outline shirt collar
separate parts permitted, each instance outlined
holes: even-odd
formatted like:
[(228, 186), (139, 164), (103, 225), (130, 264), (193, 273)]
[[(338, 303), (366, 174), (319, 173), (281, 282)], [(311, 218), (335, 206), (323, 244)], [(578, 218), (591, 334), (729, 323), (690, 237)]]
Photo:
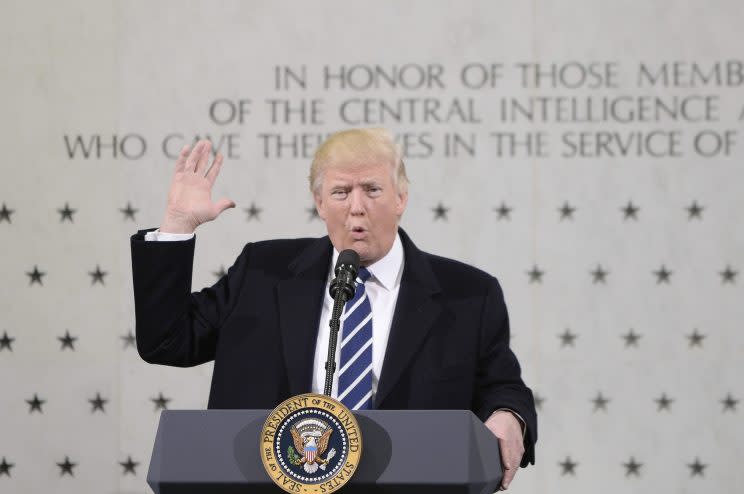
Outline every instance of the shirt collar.
[[(382, 258), (371, 265), (367, 266), (367, 270), (371, 273), (373, 279), (375, 280), (387, 290), (391, 290), (400, 284), (404, 259), (404, 253), (399, 234), (397, 232), (393, 244), (389, 252)], [(337, 261), (339, 253), (334, 246), (330, 272), (330, 279), (333, 279), (335, 275), (333, 271)]]

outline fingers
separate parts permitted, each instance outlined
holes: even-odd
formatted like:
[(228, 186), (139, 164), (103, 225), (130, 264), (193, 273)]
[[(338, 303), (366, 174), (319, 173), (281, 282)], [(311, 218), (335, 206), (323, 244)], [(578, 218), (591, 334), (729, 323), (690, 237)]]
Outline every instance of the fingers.
[(203, 177), (206, 173), (211, 155), (212, 146), (210, 141), (203, 141), (204, 143), (201, 154), (199, 158), (195, 169), (195, 173)]
[(514, 476), (514, 470), (511, 465), (512, 459), (510, 453), (510, 449), (506, 440), (502, 439), (499, 439), (499, 444), (501, 456), (501, 460), (503, 469), (503, 475), (502, 479), (501, 486), (504, 490), (507, 489), (510, 483)]
[(215, 158), (212, 163), (211, 167), (206, 171), (205, 178), (211, 183), (209, 184), (214, 184), (216, 178), (219, 173), (224, 160), (224, 156), (218, 152)]
[(516, 473), (516, 468), (510, 468), (504, 470), (504, 474), (502, 480), (501, 486), (503, 490), (506, 490), (509, 486), (513, 479)]
[(186, 161), (189, 155), (190, 146), (184, 145), (180, 152), (175, 165), (175, 173), (183, 172), (186, 165)]
[(187, 172), (194, 172), (196, 169), (198, 163), (202, 156), (204, 152), (205, 147), (209, 144), (208, 141), (202, 140), (197, 143), (192, 150), (187, 159), (185, 164), (184, 171)]
[(214, 219), (225, 210), (229, 208), (235, 208), (235, 202), (227, 198), (223, 198), (218, 201), (212, 206), (212, 214)]

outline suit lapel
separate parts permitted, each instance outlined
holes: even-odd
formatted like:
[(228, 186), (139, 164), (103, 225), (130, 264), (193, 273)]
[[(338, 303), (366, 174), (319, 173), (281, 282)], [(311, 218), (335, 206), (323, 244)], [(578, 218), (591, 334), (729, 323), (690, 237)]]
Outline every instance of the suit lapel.
[(436, 295), (441, 289), (423, 253), (415, 247), (404, 231), (400, 228), (399, 232), (404, 246), (405, 265), (387, 346), (382, 370), (375, 399), (375, 405), (378, 406), (392, 390), (429, 332), (442, 310), (436, 299)]
[(290, 277), (279, 282), (277, 289), (281, 338), (288, 378), (290, 396), (310, 392), (312, 383), (313, 365), (319, 322), (327, 275), (331, 258), (332, 248), (327, 236), (313, 243), (306, 249), (289, 265)]

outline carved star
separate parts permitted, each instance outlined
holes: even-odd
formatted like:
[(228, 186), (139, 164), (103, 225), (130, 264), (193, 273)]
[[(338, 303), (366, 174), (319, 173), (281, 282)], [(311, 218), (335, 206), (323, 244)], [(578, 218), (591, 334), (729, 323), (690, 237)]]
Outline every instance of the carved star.
[(592, 400), (592, 401), (594, 405), (594, 411), (600, 410), (606, 410), (607, 406), (607, 404), (610, 400), (607, 398), (603, 396), (601, 392), (598, 392), (597, 396)]
[(120, 462), (120, 465), (124, 468), (123, 475), (130, 473), (134, 475), (136, 475), (135, 467), (140, 464), (139, 463), (132, 460), (131, 456), (128, 456), (127, 461), (125, 462)]
[(686, 336), (689, 340), (689, 348), (696, 347), (702, 347), (702, 343), (706, 335), (699, 332), (696, 327), (691, 334)]
[(64, 463), (57, 463), (61, 470), (60, 472), (60, 476), (65, 476), (63, 475), (68, 474), (74, 477), (73, 469), (78, 463), (72, 463), (66, 455)]
[(560, 220), (568, 219), (573, 220), (573, 215), (577, 208), (571, 206), (566, 200), (564, 203), (558, 210), (560, 214)]
[(320, 220), (320, 217), (316, 207), (314, 206), (310, 206), (312, 207), (306, 208), (306, 211), (309, 215), (308, 222), (316, 220)]
[(227, 274), (226, 270), (225, 270), (224, 266), (220, 266), (219, 270), (213, 272), (212, 274), (218, 279), (220, 279)]
[(102, 398), (97, 391), (95, 398), (87, 400), (91, 403), (92, 407), (91, 413), (93, 413), (98, 410), (99, 410), (105, 413), (104, 405), (108, 400)]
[(34, 285), (32, 284), (37, 283), (43, 286), (42, 277), (46, 275), (45, 271), (44, 273), (39, 271), (37, 266), (35, 264), (32, 272), (26, 272), (26, 273), (30, 278), (30, 285)]
[(667, 269), (663, 263), (659, 270), (652, 272), (657, 278), (657, 284), (665, 283), (670, 284), (670, 276), (672, 275), (672, 271), (667, 270)]
[(562, 475), (570, 474), (571, 475), (575, 475), (575, 470), (578, 464), (571, 460), (570, 456), (567, 456), (565, 460), (559, 464), (562, 470)]
[(100, 265), (96, 265), (96, 270), (88, 273), (92, 278), (91, 285), (95, 285), (96, 283), (100, 283), (101, 285), (105, 285), (104, 278), (107, 274), (107, 272), (101, 270), (99, 266)]
[(449, 209), (450, 208), (446, 208), (441, 202), (439, 203), (438, 203), (436, 207), (432, 208), (432, 210), (435, 214), (434, 219), (435, 221), (441, 219), (447, 221), (447, 216)]
[(64, 336), (58, 338), (62, 344), (60, 349), (61, 351), (67, 348), (69, 348), (74, 351), (75, 350), (74, 345), (75, 342), (78, 338), (70, 335), (69, 330), (67, 330)]
[(591, 272), (593, 279), (594, 284), (600, 283), (605, 284), (606, 276), (610, 273), (605, 270), (598, 264), (594, 271)]
[(510, 214), (512, 210), (513, 209), (509, 207), (502, 201), (500, 205), (496, 208), (494, 208), (494, 210), (497, 214), (497, 220), (505, 219), (510, 220)]
[(705, 468), (709, 465), (701, 463), (698, 457), (696, 457), (693, 463), (687, 465), (690, 470), (690, 477), (699, 476), (703, 477)]
[(167, 403), (172, 400), (163, 396), (162, 392), (160, 392), (158, 396), (159, 397), (153, 398), (150, 399), (155, 403), (155, 411), (167, 409)]
[(124, 347), (122, 348), (126, 348), (130, 346), (135, 347), (135, 343), (136, 341), (135, 336), (132, 332), (131, 329), (126, 335), (122, 336), (121, 337), (121, 338), (124, 342)]
[(564, 333), (558, 335), (561, 340), (561, 347), (570, 346), (574, 347), (574, 342), (577, 337), (577, 335), (571, 332), (569, 328), (566, 328)]
[(120, 212), (124, 214), (124, 220), (130, 219), (135, 222), (135, 215), (138, 211), (138, 209), (133, 208), (133, 207), (130, 202), (127, 202), (127, 204), (125, 208), (119, 208)]
[(31, 400), (25, 400), (30, 407), (29, 413), (33, 413), (34, 411), (38, 411), (39, 413), (43, 413), (42, 407), (46, 400), (42, 400), (38, 397), (36, 392)]
[(640, 469), (643, 464), (637, 462), (632, 455), (628, 462), (623, 464), (626, 470), (626, 477), (633, 475), (640, 478)]
[(624, 215), (624, 220), (632, 219), (637, 221), (637, 214), (640, 208), (636, 206), (630, 201), (628, 201), (627, 205), (620, 209)]
[(696, 200), (690, 205), (686, 208), (688, 215), (688, 221), (694, 219), (692, 218), (702, 219), (701, 214), (704, 208), (698, 204)]
[(529, 277), (529, 283), (542, 283), (542, 278), (545, 273), (539, 269), (536, 265), (533, 265), (533, 268), (529, 271), (527, 273)]
[(11, 209), (8, 209), (5, 202), (2, 203), (2, 208), (0, 208), (0, 222), (7, 221), (8, 223), (12, 223), (11, 219), (11, 215), (15, 212)]
[(7, 331), (4, 331), (3, 336), (0, 340), (0, 351), (4, 350), (6, 348), (10, 351), (12, 352), (12, 344), (15, 339), (8, 336)]
[(721, 279), (722, 284), (730, 283), (733, 284), (735, 283), (735, 279), (739, 271), (733, 270), (728, 264), (724, 270), (724, 271), (719, 272), (720, 276), (721, 276), (722, 280)]
[(256, 206), (254, 202), (252, 202), (249, 208), (244, 208), (244, 210), (247, 214), (247, 221), (251, 221), (253, 219), (260, 221), (260, 217), (259, 216), (262, 211), (262, 209)]
[(671, 411), (671, 405), (674, 400), (667, 396), (665, 392), (660, 397), (654, 400), (657, 404), (657, 412), (664, 410)]
[(734, 411), (736, 411), (736, 405), (738, 404), (739, 400), (734, 398), (731, 394), (732, 393), (728, 393), (727, 395), (721, 402), (723, 405), (723, 411), (725, 412), (729, 410)]
[(638, 342), (642, 335), (634, 332), (633, 328), (631, 328), (628, 333), (622, 336), (625, 341), (625, 346), (626, 348), (631, 346), (638, 347)]
[(5, 475), (9, 477), (11, 477), (10, 473), (10, 469), (15, 466), (14, 465), (13, 463), (8, 463), (6, 459), (3, 455), (2, 462), (0, 462), (0, 476)]
[(64, 222), (65, 220), (69, 220), (70, 222), (74, 222), (73, 218), (73, 214), (77, 211), (74, 209), (70, 208), (68, 203), (66, 202), (64, 206), (64, 208), (60, 209), (57, 210), (60, 215), (61, 215), (60, 222)]

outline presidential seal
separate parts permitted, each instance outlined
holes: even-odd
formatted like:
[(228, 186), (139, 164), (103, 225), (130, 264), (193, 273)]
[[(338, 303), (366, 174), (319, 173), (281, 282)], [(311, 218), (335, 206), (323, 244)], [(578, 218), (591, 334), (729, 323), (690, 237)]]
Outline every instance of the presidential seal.
[(332, 493), (348, 482), (357, 469), (362, 449), (361, 433), (355, 417), (344, 405), (329, 396), (318, 394), (304, 394), (287, 399), (274, 409), (264, 424), (261, 435), (260, 453), (265, 470), (271, 479), (284, 490), (291, 493)]

